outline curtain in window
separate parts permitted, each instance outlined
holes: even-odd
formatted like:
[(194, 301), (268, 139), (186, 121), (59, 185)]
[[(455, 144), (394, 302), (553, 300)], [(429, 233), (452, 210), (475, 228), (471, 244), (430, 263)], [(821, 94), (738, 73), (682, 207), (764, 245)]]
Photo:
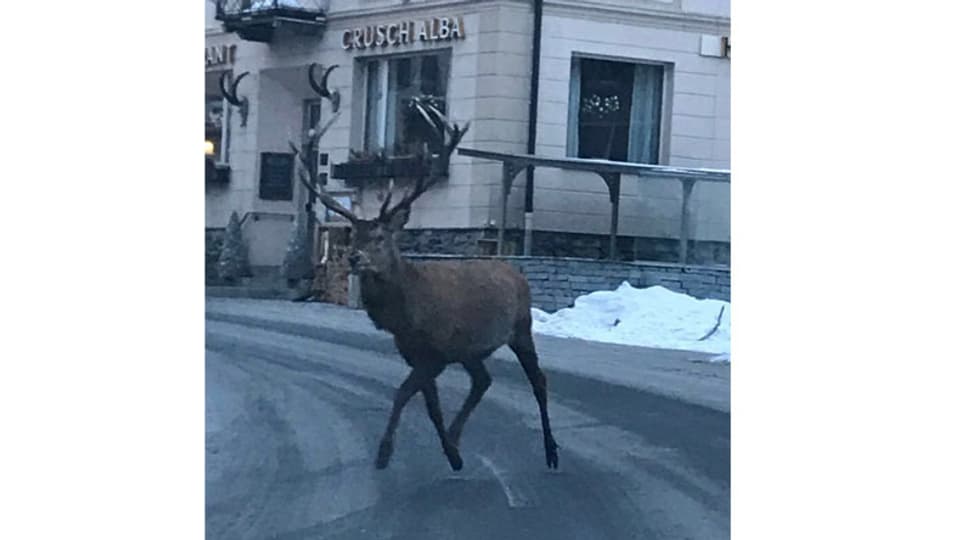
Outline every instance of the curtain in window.
[(663, 67), (655, 65), (637, 64), (635, 73), (630, 123), (630, 134), (628, 146), (628, 161), (652, 164), (657, 164), (659, 160), (659, 143), (662, 103)]
[(580, 59), (574, 56), (572, 60), (568, 107), (567, 132), (567, 157), (577, 157), (579, 146), (579, 122), (581, 78)]
[(368, 151), (375, 151), (381, 147), (380, 113), (382, 98), (382, 94), (380, 76), (380, 62), (372, 61), (367, 64), (367, 70), (366, 79), (367, 87), (365, 121), (365, 130), (364, 149)]

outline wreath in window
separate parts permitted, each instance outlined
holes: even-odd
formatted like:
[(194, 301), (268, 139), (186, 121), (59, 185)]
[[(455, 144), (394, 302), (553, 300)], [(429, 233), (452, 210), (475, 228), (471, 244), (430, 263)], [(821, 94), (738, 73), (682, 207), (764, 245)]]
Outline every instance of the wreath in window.
[(594, 117), (598, 119), (602, 119), (614, 113), (619, 112), (621, 108), (620, 99), (618, 95), (601, 96), (597, 94), (592, 94), (591, 96), (581, 99), (581, 112), (586, 115)]

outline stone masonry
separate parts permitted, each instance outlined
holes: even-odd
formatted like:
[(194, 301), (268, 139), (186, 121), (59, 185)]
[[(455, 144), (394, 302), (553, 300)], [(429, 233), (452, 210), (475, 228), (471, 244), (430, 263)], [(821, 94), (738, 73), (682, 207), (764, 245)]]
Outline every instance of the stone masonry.
[[(533, 305), (548, 312), (571, 306), (576, 297), (600, 290), (614, 290), (625, 280), (635, 287), (660, 286), (699, 298), (730, 300), (730, 268), (671, 264), (665, 263), (615, 261), (546, 257), (514, 257), (502, 257), (523, 273), (530, 284)], [(406, 254), (412, 260), (435, 260), (476, 259), (485, 257), (473, 257)]]

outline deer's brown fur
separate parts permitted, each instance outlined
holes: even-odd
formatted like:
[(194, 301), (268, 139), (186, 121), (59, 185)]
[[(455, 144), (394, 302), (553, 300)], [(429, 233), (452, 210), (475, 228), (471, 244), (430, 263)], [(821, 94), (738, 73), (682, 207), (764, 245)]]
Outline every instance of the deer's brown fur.
[(493, 260), (410, 262), (402, 259), (397, 272), (386, 276), (369, 272), (361, 273), (362, 299), (371, 319), (377, 326), (394, 334), (399, 346), (423, 348), (435, 351), (447, 363), (483, 356), (510, 341), (517, 325), (530, 317), (530, 297), (528, 285), (523, 276), (507, 263)]

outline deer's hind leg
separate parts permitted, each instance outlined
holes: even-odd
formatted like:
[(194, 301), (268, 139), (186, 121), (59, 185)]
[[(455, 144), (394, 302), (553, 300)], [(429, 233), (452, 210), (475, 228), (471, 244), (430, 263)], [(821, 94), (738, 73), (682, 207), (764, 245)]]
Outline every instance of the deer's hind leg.
[(532, 387), (539, 409), (543, 433), (546, 461), (548, 468), (558, 468), (558, 447), (552, 435), (547, 406), (547, 395), (546, 378), (539, 366), (537, 354), (530, 330), (530, 322), (528, 318), (525, 324), (519, 324), (514, 338), (510, 341), (509, 346), (517, 356)]

